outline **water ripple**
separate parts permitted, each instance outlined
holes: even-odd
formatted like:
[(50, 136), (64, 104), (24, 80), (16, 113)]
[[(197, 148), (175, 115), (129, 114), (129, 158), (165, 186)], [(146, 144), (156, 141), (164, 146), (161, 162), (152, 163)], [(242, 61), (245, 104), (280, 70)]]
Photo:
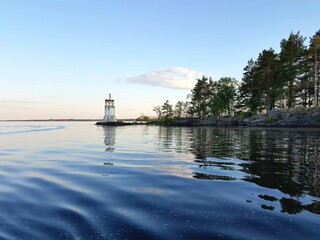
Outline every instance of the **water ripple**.
[[(68, 123), (60, 127), (53, 125), (26, 128), (24, 124), (16, 132), (30, 130), (29, 134), (20, 135), (8, 134), (2, 144), (0, 154), (0, 239), (37, 239), (59, 240), (106, 239), (110, 240), (127, 239), (320, 239), (319, 211), (318, 162), (313, 156), (317, 156), (317, 149), (314, 144), (320, 135), (314, 131), (306, 133), (275, 132), (248, 130), (233, 130), (205, 128), (168, 128), (144, 126), (117, 128), (98, 128), (92, 124), (82, 123)], [(50, 131), (45, 129), (61, 129), (61, 131)]]
[(64, 126), (45, 126), (31, 125), (27, 125), (25, 126), (9, 126), (1, 127), (0, 130), (0, 135), (19, 134), (25, 133), (40, 132), (50, 131), (55, 130), (59, 130), (64, 128)]

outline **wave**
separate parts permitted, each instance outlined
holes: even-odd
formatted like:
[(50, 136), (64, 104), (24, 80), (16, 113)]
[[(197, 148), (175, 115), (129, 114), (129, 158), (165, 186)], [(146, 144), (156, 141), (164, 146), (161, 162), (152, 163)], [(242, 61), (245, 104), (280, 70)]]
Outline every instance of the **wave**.
[(34, 132), (40, 132), (58, 130), (66, 128), (63, 126), (45, 126), (33, 125), (29, 125), (27, 126), (4, 126), (0, 127), (0, 135), (19, 134)]
[[(62, 129), (59, 125), (42, 124), (0, 127), (0, 132), (22, 133), (31, 132), (31, 134), (22, 135), (23, 141), (15, 143), (16, 136), (8, 137), (4, 134), (1, 140), (9, 139), (11, 143), (6, 146), (1, 146), (0, 157), (0, 239), (33, 239), (37, 240), (92, 239), (98, 240), (145, 239), (289, 239), (320, 239), (319, 223), (319, 214), (318, 181), (309, 184), (309, 180), (318, 180), (318, 175), (311, 178), (306, 177), (317, 172), (318, 161), (310, 160), (307, 147), (301, 147), (301, 142), (309, 143), (312, 136), (319, 138), (318, 132), (314, 135), (307, 133), (298, 144), (292, 145), (292, 149), (299, 149), (299, 154), (304, 153), (302, 161), (307, 161), (313, 168), (307, 172), (309, 166), (290, 155), (269, 147), (264, 143), (255, 148), (259, 141), (269, 138), (265, 136), (255, 138), (253, 130), (246, 130), (239, 138), (237, 148), (245, 148), (247, 152), (242, 158), (234, 156), (235, 147), (228, 148), (229, 138), (224, 142), (226, 136), (238, 137), (233, 130), (227, 130), (215, 140), (199, 141), (200, 134), (191, 140), (173, 132), (173, 137), (164, 137), (167, 143), (172, 139), (172, 144), (158, 146), (157, 141), (158, 127), (138, 127), (118, 128), (116, 132), (108, 131), (103, 139), (103, 131), (92, 124), (81, 128), (64, 125), (66, 132), (61, 131), (48, 137), (36, 137), (32, 132)], [(271, 139), (280, 139), (276, 146), (281, 146), (282, 133)], [(268, 155), (270, 151), (279, 154), (273, 158)], [(112, 147), (113, 151), (105, 151), (105, 147)], [(31, 144), (20, 145), (30, 140)], [(217, 136), (217, 132), (212, 132), (213, 136)], [(296, 171), (298, 177), (292, 177)], [(309, 154), (314, 154), (313, 147)]]

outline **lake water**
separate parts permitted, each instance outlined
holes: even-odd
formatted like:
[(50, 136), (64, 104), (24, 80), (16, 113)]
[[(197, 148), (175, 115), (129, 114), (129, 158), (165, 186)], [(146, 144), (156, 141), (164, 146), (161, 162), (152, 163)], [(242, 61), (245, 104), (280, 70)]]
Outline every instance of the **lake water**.
[(226, 129), (199, 127), (195, 128), (147, 126), (134, 126), (112, 127), (95, 126), (93, 122), (0, 122), (0, 239), (76, 239), (80, 240), (91, 239), (320, 239), (320, 130), (312, 129), (246, 129), (242, 128)]

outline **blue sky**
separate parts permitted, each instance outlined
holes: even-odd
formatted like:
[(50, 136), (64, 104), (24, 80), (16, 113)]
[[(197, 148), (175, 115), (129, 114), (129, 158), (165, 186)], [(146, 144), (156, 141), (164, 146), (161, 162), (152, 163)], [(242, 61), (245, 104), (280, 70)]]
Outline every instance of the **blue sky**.
[(295, 32), (300, 31), (303, 36), (310, 37), (320, 28), (319, 21), (320, 1), (315, 0), (179, 0), (25, 0), (0, 0), (0, 119), (92, 118), (102, 118), (104, 100), (110, 92), (115, 100), (117, 118), (135, 118), (141, 114), (154, 115), (153, 106), (161, 105), (168, 99), (173, 105), (179, 100), (185, 100), (197, 78), (204, 74), (212, 76), (216, 80), (225, 75), (241, 80), (243, 69), (250, 58), (256, 58), (263, 49), (273, 48), (278, 52), (281, 39), (288, 37), (291, 31)]

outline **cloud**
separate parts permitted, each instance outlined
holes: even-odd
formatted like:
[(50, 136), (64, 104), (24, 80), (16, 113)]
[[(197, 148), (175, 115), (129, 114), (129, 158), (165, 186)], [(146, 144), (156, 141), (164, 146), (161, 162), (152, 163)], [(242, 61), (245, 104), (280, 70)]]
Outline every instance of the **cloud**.
[(4, 99), (0, 100), (1, 103), (10, 104), (47, 104), (44, 102), (33, 101), (17, 100), (2, 100)]
[(175, 89), (191, 89), (194, 87), (197, 78), (201, 78), (204, 74), (203, 73), (186, 68), (182, 67), (172, 67), (172, 68), (156, 70), (138, 75), (130, 76), (120, 79), (132, 83), (145, 85), (156, 86)]
[(44, 104), (49, 104), (46, 102), (31, 101), (19, 100), (12, 100), (0, 99), (0, 108), (18, 109), (30, 109), (30, 106), (32, 106)]

